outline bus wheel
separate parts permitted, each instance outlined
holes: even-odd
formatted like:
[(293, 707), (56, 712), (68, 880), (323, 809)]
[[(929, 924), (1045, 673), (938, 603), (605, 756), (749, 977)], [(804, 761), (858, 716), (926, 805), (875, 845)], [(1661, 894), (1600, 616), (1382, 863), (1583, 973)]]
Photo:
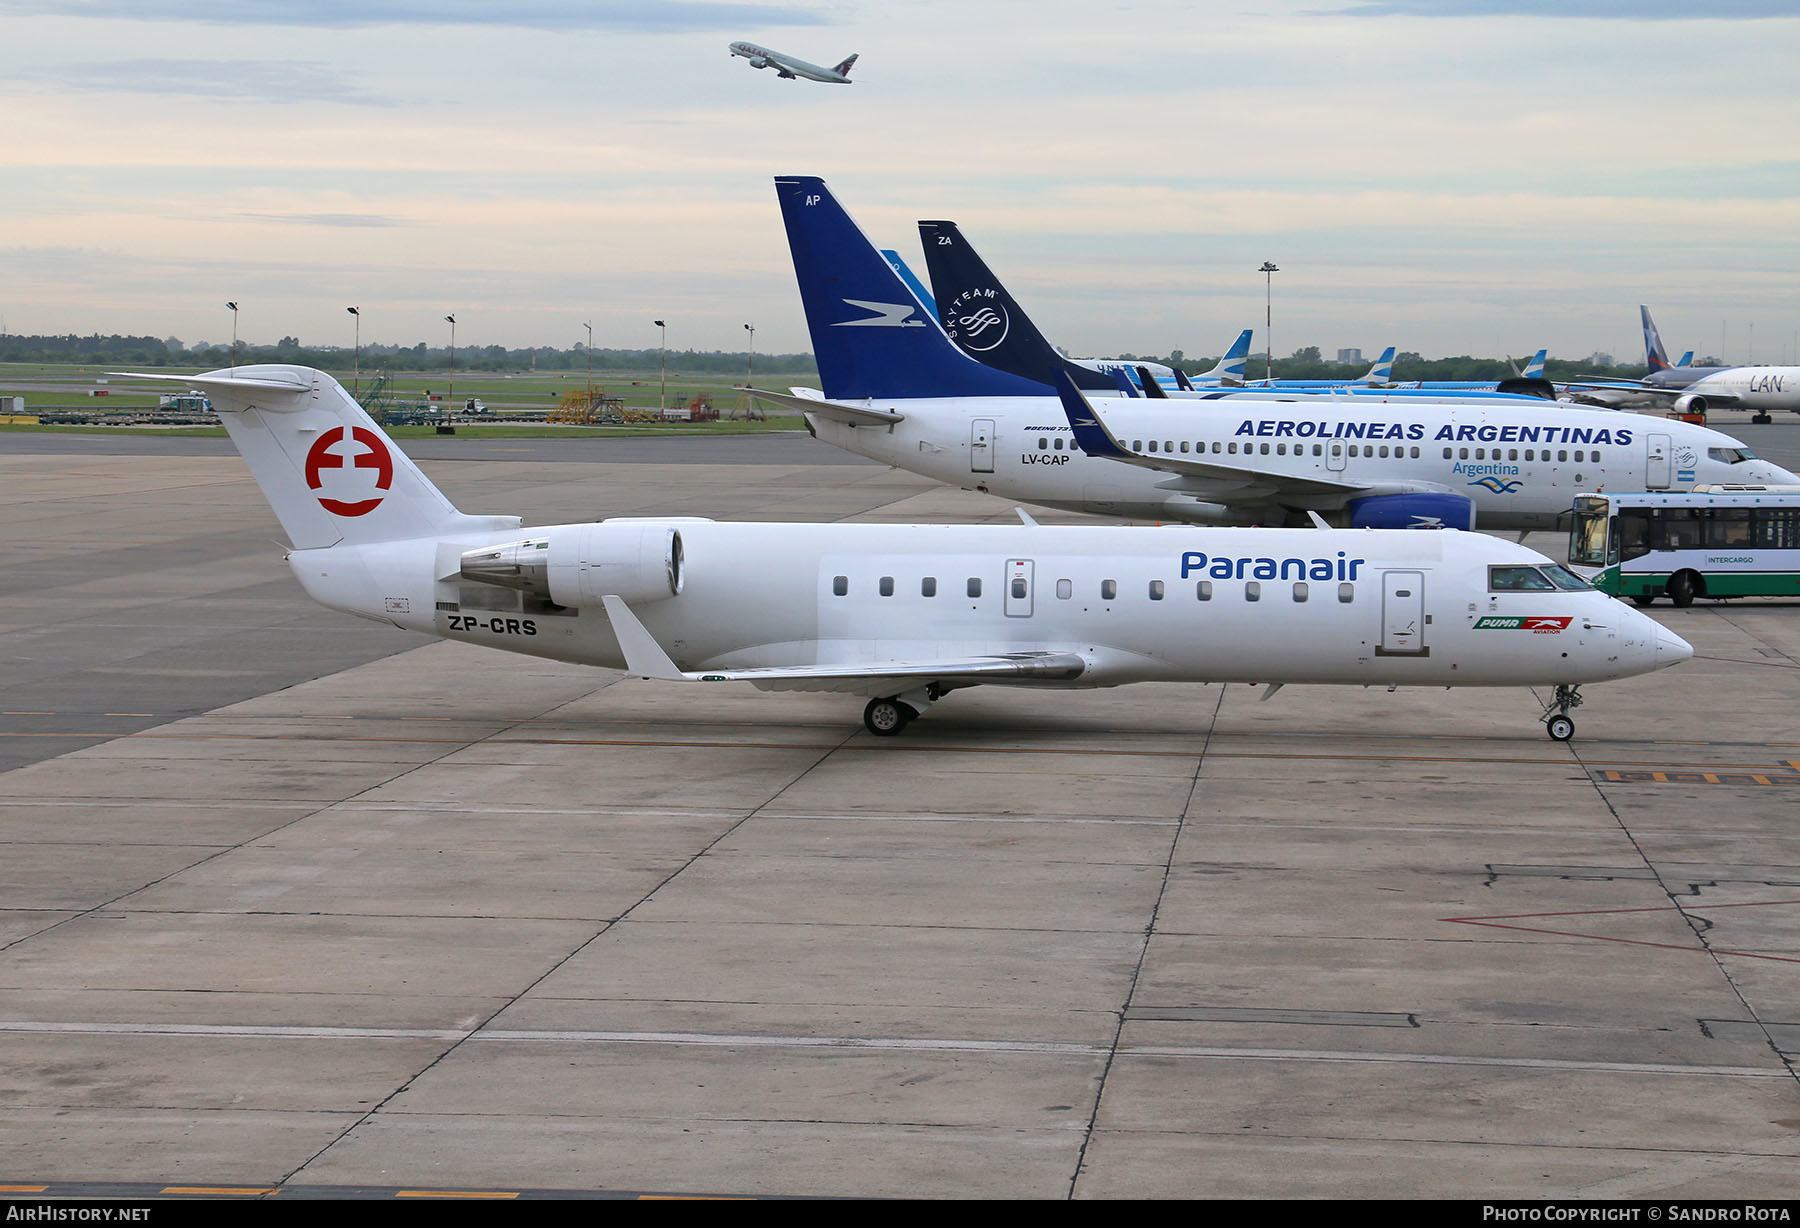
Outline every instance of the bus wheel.
[(1631, 600), (1638, 608), (1645, 608), (1651, 606), (1655, 600), (1655, 594), (1640, 594), (1631, 596)]
[(1684, 572), (1674, 574), (1668, 583), (1668, 593), (1673, 605), (1679, 608), (1691, 606), (1695, 596), (1695, 589), (1692, 572)]

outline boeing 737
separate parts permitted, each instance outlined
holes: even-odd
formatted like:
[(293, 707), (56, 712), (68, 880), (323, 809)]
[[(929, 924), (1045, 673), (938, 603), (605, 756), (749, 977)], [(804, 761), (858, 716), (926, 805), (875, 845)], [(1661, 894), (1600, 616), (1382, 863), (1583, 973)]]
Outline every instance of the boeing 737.
[[(1311, 511), (1344, 525), (1391, 528), (1442, 524), (1507, 529), (1555, 528), (1570, 516), (1575, 494), (1600, 489), (1687, 489), (1697, 483), (1800, 483), (1800, 478), (1765, 462), (1727, 436), (1692, 424), (1544, 405), (1543, 401), (1485, 402), (1415, 400), (1378, 406), (1331, 399), (1221, 391), (1203, 413), (1193, 403), (1089, 397), (1137, 460), (1088, 457), (1075, 443), (1062, 403), (1048, 385), (1048, 344), (990, 273), (982, 295), (1005, 323), (987, 354), (1006, 369), (980, 364), (953, 346), (817, 177), (778, 178), (777, 188), (820, 375), (822, 400), (755, 390), (757, 398), (800, 410), (818, 439), (947, 483), (1044, 506), (1140, 519), (1243, 524), (1305, 523)], [(972, 256), (955, 229), (935, 224), (928, 251)], [(1081, 368), (1061, 367), (1079, 387)]]
[(758, 69), (773, 67), (781, 79), (803, 78), (824, 83), (851, 84), (848, 74), (859, 56), (854, 53), (833, 68), (826, 68), (743, 41), (730, 43), (730, 55), (746, 58), (752, 67)]
[(1697, 367), (1686, 364), (1693, 352), (1689, 351), (1682, 363), (1671, 364), (1647, 306), (1639, 305), (1649, 372), (1637, 383), (1597, 381), (1573, 383), (1563, 386), (1563, 396), (1573, 402), (1612, 406), (1655, 405), (1683, 413), (1703, 414), (1713, 407), (1752, 411), (1752, 422), (1760, 424), (1772, 422), (1771, 410), (1800, 411), (1800, 366), (1735, 366)]
[(302, 367), (267, 365), (215, 371), (189, 381), (206, 392), (293, 545), (286, 561), (308, 595), (328, 608), (458, 641), (685, 683), (748, 682), (764, 690), (823, 690), (868, 697), (863, 723), (872, 735), (893, 735), (951, 690), (985, 683), (1044, 689), (1106, 687), (1144, 680), (1300, 684), (1554, 687), (1543, 721), (1551, 738), (1570, 738), (1581, 684), (1642, 674), (1687, 660), (1692, 647), (1648, 617), (1593, 589), (1538, 553), (1492, 537), (1456, 533), (1055, 526), (944, 525), (723, 523), (693, 518), (629, 518), (525, 528), (518, 517), (461, 514), (330, 375)]

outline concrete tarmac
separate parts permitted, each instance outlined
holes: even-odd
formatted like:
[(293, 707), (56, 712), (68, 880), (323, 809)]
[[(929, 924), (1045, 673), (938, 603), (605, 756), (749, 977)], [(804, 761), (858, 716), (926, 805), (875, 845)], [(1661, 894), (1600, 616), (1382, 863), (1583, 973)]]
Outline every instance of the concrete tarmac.
[[(432, 1191), (606, 1196), (1790, 1198), (1800, 1192), (1800, 833), (1800, 603), (1750, 601), (1651, 611), (1696, 646), (1696, 659), (1659, 675), (1588, 688), (1573, 743), (1546, 740), (1532, 691), (1400, 691), (1147, 685), (1093, 693), (957, 692), (892, 741), (864, 733), (857, 698), (659, 684), (401, 633), (310, 606), (282, 565), (278, 526), (237, 458), (149, 449), (17, 448), (0, 442), (5, 604), (0, 610), (0, 1112), (8, 1182), (67, 1194), (225, 1188), (299, 1198)], [(466, 511), (524, 513), (531, 522), (670, 512), (759, 519), (1010, 520), (1008, 505), (868, 464), (767, 450), (755, 464), (491, 456), (423, 465)]]

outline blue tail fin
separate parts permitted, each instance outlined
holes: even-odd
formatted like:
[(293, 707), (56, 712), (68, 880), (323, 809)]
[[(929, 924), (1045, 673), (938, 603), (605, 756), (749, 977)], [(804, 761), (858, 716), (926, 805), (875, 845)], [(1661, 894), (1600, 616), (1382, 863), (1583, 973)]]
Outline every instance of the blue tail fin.
[(1246, 378), (1247, 362), (1253, 330), (1247, 329), (1242, 331), (1216, 366), (1202, 377), (1228, 386), (1242, 385)]
[(1540, 348), (1525, 365), (1520, 374), (1521, 378), (1538, 379), (1543, 379), (1547, 356), (1547, 349)]
[(924, 314), (916, 298), (817, 177), (794, 176), (775, 180), (824, 395), (837, 400), (1049, 395), (1043, 384), (986, 367), (960, 352)]
[(1650, 373), (1667, 369), (1670, 365), (1658, 332), (1647, 306), (1640, 305), (1640, 313), (1646, 352), (1646, 360)]
[(1392, 371), (1397, 349), (1388, 345), (1360, 382), (1372, 385), (1388, 384), (1392, 382)]
[[(964, 353), (990, 367), (1025, 378), (1048, 378), (1042, 370), (1044, 354), (1053, 348), (962, 235), (953, 221), (920, 221), (919, 226), (929, 277), (938, 303), (939, 319), (945, 331)], [(1059, 360), (1078, 388), (1107, 392), (1118, 391), (1112, 376), (1063, 359)]]
[(1674, 365), (1679, 368), (1691, 366), (1695, 355), (1695, 351), (1691, 349), (1685, 352), (1682, 356)]

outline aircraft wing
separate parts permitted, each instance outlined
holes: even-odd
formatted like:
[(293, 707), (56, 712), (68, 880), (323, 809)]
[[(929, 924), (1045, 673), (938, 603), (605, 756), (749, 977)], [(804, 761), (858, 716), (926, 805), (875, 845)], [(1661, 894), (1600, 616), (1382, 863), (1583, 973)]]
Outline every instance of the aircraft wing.
[(1609, 407), (1637, 404), (1667, 404), (1685, 396), (1699, 396), (1711, 407), (1720, 408), (1741, 406), (1741, 398), (1729, 392), (1707, 388), (1664, 388), (1628, 382), (1616, 383), (1594, 382), (1562, 385), (1562, 398), (1578, 403)]
[(895, 411), (846, 404), (819, 398), (778, 393), (753, 388), (748, 390), (750, 396), (760, 402), (766, 402), (790, 410), (814, 414), (855, 425), (890, 425), (904, 420), (905, 415)]
[(1183, 491), (1211, 501), (1227, 503), (1275, 503), (1305, 505), (1325, 497), (1360, 494), (1370, 489), (1364, 484), (1291, 474), (1242, 464), (1213, 461), (1171, 453), (1146, 454), (1123, 447), (1065, 373), (1057, 372), (1055, 383), (1078, 445), (1089, 455), (1175, 474), (1177, 480), (1161, 484), (1162, 488)]
[(742, 681), (773, 690), (824, 690), (887, 695), (936, 682), (1050, 682), (1076, 679), (1088, 669), (1087, 658), (1072, 652), (1030, 651), (915, 661), (857, 662), (785, 667), (761, 667), (708, 671), (681, 671), (621, 597), (609, 595), (601, 598), (631, 673), (642, 677), (680, 681)]

